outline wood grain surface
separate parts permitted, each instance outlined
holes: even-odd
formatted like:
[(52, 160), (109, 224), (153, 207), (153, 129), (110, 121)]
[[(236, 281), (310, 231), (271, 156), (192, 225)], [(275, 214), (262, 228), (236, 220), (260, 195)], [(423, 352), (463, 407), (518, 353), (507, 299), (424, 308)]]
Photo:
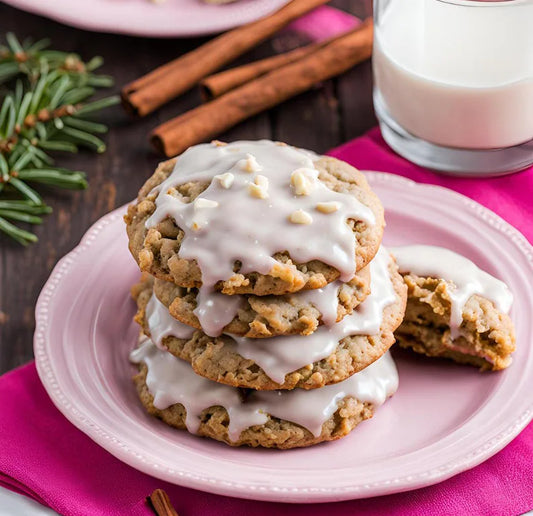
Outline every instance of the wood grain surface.
[[(142, 120), (131, 120), (118, 106), (107, 111), (104, 121), (111, 126), (106, 138), (107, 151), (101, 155), (83, 152), (58, 158), (61, 165), (88, 172), (89, 188), (81, 193), (39, 189), (54, 211), (36, 231), (40, 242), (24, 248), (0, 234), (0, 374), (32, 359), (32, 343), (34, 327), (34, 307), (39, 293), (56, 262), (76, 245), (88, 227), (108, 211), (133, 199), (142, 183), (153, 171), (160, 158), (150, 150), (147, 139), (148, 132), (160, 123), (198, 104), (201, 98), (195, 89)], [(251, 119), (220, 136), (221, 140), (269, 138), (308, 148), (320, 153), (362, 134), (376, 124), (372, 106), (371, 90), (372, 86), (371, 67), (368, 61), (337, 79), (326, 82), (313, 90)], [(124, 84), (200, 44), (205, 38), (159, 40), (88, 32), (68, 27), (0, 4), (0, 26), (2, 35), (11, 30), (21, 39), (30, 36), (34, 39), (50, 37), (54, 48), (76, 52), (86, 59), (96, 55), (104, 56), (105, 62), (102, 72), (113, 75), (116, 81), (115, 92)], [(304, 42), (283, 32), (242, 57), (235, 63), (243, 63), (290, 49)], [(337, 0), (330, 3), (361, 17), (371, 15), (370, 0)]]

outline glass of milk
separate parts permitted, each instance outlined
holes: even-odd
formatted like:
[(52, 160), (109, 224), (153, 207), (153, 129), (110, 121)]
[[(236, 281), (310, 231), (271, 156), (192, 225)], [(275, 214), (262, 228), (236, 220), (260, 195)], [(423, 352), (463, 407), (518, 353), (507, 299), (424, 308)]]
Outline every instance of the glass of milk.
[(533, 164), (533, 0), (374, 0), (375, 31), (373, 61), (374, 79), (374, 105), (383, 136), (389, 145), (400, 154), (417, 164), (448, 173), (460, 175), (499, 175), (514, 172)]

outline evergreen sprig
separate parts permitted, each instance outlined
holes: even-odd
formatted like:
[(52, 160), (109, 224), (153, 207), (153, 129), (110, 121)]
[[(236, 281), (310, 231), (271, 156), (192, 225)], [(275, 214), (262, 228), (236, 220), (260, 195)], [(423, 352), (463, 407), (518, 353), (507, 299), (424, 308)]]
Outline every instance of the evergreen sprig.
[(49, 40), (19, 42), (14, 34), (8, 33), (5, 37), (7, 45), (0, 45), (0, 84), (11, 85), (0, 98), (0, 230), (24, 245), (38, 240), (34, 234), (17, 226), (13, 222), (40, 224), (43, 219), (39, 216), (53, 211), (44, 202), (33, 186), (38, 183), (69, 189), (83, 189), (88, 186), (84, 173), (57, 167), (49, 153), (54, 151), (77, 152), (79, 147), (85, 147), (100, 153), (105, 151), (105, 143), (98, 135), (106, 133), (107, 127), (91, 119), (95, 113), (118, 102), (117, 95), (90, 102), (97, 88), (110, 86), (114, 83), (111, 77), (93, 73), (104, 61), (98, 56), (85, 63), (78, 55), (48, 49)]

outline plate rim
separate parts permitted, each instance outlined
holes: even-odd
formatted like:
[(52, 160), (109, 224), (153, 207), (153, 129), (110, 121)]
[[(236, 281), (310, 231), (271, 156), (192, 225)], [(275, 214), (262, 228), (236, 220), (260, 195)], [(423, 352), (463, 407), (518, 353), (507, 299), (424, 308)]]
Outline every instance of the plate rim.
[[(390, 494), (421, 488), (438, 483), (480, 464), (501, 450), (524, 429), (533, 418), (533, 401), (495, 436), (487, 440), (479, 439), (475, 449), (464, 453), (461, 460), (455, 459), (436, 469), (430, 467), (423, 473), (390, 479), (362, 485), (314, 488), (293, 487), (285, 489), (275, 486), (259, 486), (180, 471), (166, 471), (142, 458), (140, 453), (131, 449), (104, 429), (86, 419), (68, 399), (68, 394), (63, 393), (59, 387), (48, 355), (45, 348), (46, 342), (45, 334), (48, 328), (48, 308), (54, 297), (56, 288), (75, 263), (77, 257), (96, 241), (100, 232), (123, 215), (128, 203), (103, 216), (90, 227), (75, 248), (58, 261), (40, 293), (35, 309), (36, 325), (34, 337), (34, 352), (38, 375), (53, 403), (68, 420), (98, 444), (116, 457), (138, 470), (175, 484), (223, 495), (257, 500), (305, 503), (330, 502)], [(378, 183), (391, 183), (403, 187), (446, 191), (446, 195), (454, 197), (514, 242), (525, 257), (530, 268), (533, 273), (533, 247), (519, 231), (494, 212), (468, 197), (446, 187), (417, 182), (392, 173), (363, 171), (371, 185)], [(111, 442), (118, 444), (118, 448), (111, 446)]]
[(273, 8), (260, 10), (260, 15), (240, 20), (235, 17), (228, 17), (224, 23), (213, 24), (209, 27), (182, 27), (178, 29), (164, 29), (147, 24), (142, 24), (133, 28), (129, 27), (126, 21), (109, 21), (104, 24), (100, 21), (69, 13), (55, 6), (53, 2), (29, 0), (2, 0), (2, 2), (10, 6), (32, 14), (45, 17), (68, 26), (92, 32), (125, 35), (149, 38), (182, 38), (206, 36), (220, 33), (240, 26), (249, 23), (267, 15), (284, 6), (290, 0), (277, 0)]

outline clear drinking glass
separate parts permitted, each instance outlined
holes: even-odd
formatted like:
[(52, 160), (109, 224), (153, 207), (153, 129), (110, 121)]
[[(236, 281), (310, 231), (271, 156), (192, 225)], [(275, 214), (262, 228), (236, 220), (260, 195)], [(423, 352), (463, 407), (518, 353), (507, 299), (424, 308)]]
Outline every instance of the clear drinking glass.
[(374, 0), (375, 31), (373, 60), (374, 80), (374, 105), (384, 139), (394, 150), (415, 163), (444, 172), (461, 175), (498, 175), (514, 172), (533, 164), (533, 0)]

